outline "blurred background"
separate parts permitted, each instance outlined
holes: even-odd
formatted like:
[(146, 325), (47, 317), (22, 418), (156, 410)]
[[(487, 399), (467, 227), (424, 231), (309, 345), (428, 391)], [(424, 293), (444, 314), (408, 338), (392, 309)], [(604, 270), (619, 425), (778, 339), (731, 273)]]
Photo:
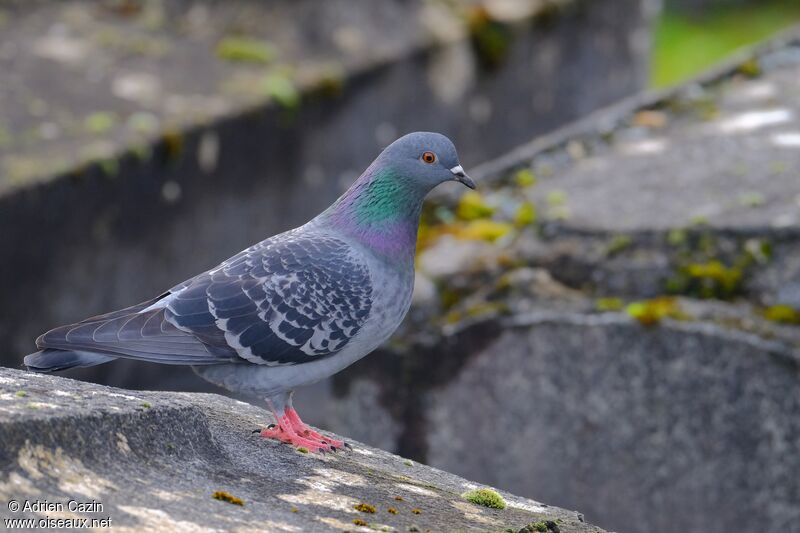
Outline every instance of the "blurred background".
[[(637, 532), (762, 530), (795, 531), (800, 520), (800, 177), (800, 36), (800, 3), (793, 0), (250, 0), (4, 0), (0, 9), (0, 364), (18, 369), (37, 335), (56, 326), (147, 299), (267, 236), (303, 223), (339, 196), (384, 146), (410, 130), (438, 130), (454, 139), (466, 171), (480, 180), (475, 193), (442, 187), (426, 206), (420, 236), (414, 304), (407, 320), (387, 346), (330, 380), (298, 393), (296, 401), (308, 422), (484, 483), (584, 513), (589, 521), (611, 530)], [(185, 369), (120, 361), (66, 375), (125, 388), (220, 392)]]

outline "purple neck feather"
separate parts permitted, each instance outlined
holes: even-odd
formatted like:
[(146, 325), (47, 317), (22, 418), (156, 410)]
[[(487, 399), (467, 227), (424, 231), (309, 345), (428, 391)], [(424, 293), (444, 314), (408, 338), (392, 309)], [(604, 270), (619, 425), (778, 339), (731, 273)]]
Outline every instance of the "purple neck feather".
[(376, 161), (357, 180), (332, 206), (321, 215), (332, 226), (359, 241), (372, 250), (391, 259), (398, 260), (407, 258), (413, 260), (422, 204), (426, 191)]

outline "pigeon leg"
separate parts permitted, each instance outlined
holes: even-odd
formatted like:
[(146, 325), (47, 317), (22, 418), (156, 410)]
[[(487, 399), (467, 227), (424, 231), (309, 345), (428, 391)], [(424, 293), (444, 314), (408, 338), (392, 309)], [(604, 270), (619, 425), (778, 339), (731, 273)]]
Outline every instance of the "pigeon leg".
[(296, 410), (291, 407), (287, 407), (285, 410), (285, 414), (294, 431), (298, 434), (327, 444), (334, 449), (344, 447), (344, 442), (321, 434), (308, 427), (300, 418)]
[(277, 423), (274, 427), (266, 428), (260, 432), (261, 437), (271, 438), (299, 448), (302, 447), (314, 452), (326, 452), (331, 450), (331, 445), (321, 440), (317, 440), (309, 435), (300, 435), (294, 428), (286, 412), (285, 405), (285, 398), (269, 398), (267, 403)]
[(330, 445), (334, 450), (345, 447), (345, 442), (323, 435), (312, 429), (303, 422), (293, 406), (293, 391), (290, 391), (288, 397), (286, 405), (285, 412), (293, 428), (297, 434), (311, 438)]

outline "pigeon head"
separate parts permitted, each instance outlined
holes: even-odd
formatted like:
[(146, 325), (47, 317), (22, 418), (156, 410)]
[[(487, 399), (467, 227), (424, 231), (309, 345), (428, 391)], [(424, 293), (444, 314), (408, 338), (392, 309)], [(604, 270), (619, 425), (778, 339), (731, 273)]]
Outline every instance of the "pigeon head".
[(426, 193), (441, 183), (449, 181), (457, 181), (474, 190), (475, 184), (464, 171), (459, 161), (455, 146), (447, 137), (439, 133), (425, 132), (414, 132), (406, 135), (395, 141), (382, 152), (376, 161), (376, 165), (392, 172), (396, 179), (408, 181), (411, 186), (418, 187)]
[(359, 239), (370, 248), (394, 258), (413, 258), (423, 200), (432, 189), (443, 182), (456, 181), (475, 189), (475, 184), (466, 174), (461, 166), (453, 143), (445, 136), (437, 133), (417, 132), (401, 137), (386, 148), (343, 195), (319, 217), (321, 222), (331, 225), (337, 230)]

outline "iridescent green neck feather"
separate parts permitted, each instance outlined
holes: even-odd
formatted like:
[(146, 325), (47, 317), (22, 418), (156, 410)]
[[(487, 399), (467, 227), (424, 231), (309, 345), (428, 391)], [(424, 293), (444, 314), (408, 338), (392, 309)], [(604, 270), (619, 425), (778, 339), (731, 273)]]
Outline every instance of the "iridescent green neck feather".
[(374, 162), (345, 194), (321, 215), (336, 229), (355, 238), (374, 251), (391, 259), (412, 259), (416, 246), (417, 232), (423, 199), (428, 191), (388, 168), (381, 168)]

